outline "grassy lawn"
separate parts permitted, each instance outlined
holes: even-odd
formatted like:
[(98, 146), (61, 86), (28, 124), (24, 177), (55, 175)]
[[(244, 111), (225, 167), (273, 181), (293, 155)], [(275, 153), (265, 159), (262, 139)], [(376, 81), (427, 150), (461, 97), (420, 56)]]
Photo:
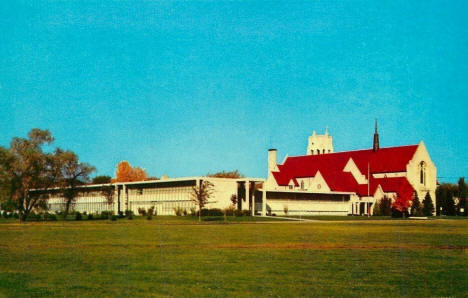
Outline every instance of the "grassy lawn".
[(208, 220), (198, 224), (195, 217), (156, 217), (149, 221), (144, 219), (109, 221), (63, 221), (20, 224), (12, 220), (2, 220), (0, 224), (0, 296), (229, 296), (403, 296), (462, 297), (468, 294), (468, 220), (362, 220), (338, 222), (255, 222), (252, 218), (234, 219), (229, 222)]

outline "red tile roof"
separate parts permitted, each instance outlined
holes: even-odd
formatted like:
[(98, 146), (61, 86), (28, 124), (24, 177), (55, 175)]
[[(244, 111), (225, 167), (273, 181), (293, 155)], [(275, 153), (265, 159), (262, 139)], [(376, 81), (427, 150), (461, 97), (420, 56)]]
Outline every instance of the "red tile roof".
[[(350, 172), (342, 172), (351, 157), (359, 170), (367, 179), (368, 171), (368, 166), (371, 174), (379, 173), (402, 172), (406, 172), (406, 166), (415, 153), (418, 145), (405, 146), (382, 148), (375, 152), (371, 149), (314, 155), (288, 157), (282, 165), (278, 165), (279, 171), (272, 173), (278, 185), (288, 185), (292, 178), (297, 186), (296, 178), (305, 177), (315, 177), (318, 171), (319, 171), (332, 191), (338, 191), (355, 192), (361, 196), (367, 195), (368, 189), (368, 184), (363, 184), (359, 185)], [(369, 187), (370, 191), (370, 196), (374, 194), (379, 184), (385, 192), (396, 192), (399, 196), (412, 197), (413, 189), (405, 177), (393, 178), (371, 178)]]

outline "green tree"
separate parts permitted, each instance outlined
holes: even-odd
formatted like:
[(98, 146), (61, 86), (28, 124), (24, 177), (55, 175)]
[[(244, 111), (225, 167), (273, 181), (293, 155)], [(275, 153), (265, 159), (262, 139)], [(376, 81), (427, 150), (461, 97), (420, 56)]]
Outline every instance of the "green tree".
[(374, 208), (373, 215), (378, 216), (390, 216), (392, 212), (392, 200), (390, 197), (386, 196), (385, 195), (382, 199), (377, 202)]
[(213, 184), (207, 180), (203, 181), (198, 185), (192, 187), (192, 191), (191, 196), (192, 200), (198, 207), (199, 222), (200, 220), (201, 222), (201, 212), (203, 208), (207, 203), (213, 192)]
[(458, 214), (463, 215), (467, 215), (468, 213), (466, 209), (467, 205), (466, 203), (468, 195), (468, 189), (465, 183), (464, 178), (465, 177), (461, 177), (458, 182), (458, 191), (459, 201), (457, 207)]
[(432, 216), (434, 211), (434, 207), (431, 196), (430, 196), (429, 192), (427, 192), (425, 197), (423, 201), (423, 214), (426, 216)]
[(71, 207), (75, 204), (77, 196), (81, 190), (80, 190), (79, 186), (88, 183), (90, 179), (89, 176), (95, 169), (94, 167), (86, 163), (79, 162), (78, 156), (73, 152), (68, 150), (64, 151), (57, 148), (55, 154), (59, 164), (61, 173), (60, 180), (65, 203), (64, 215), (67, 216)]
[(2, 179), (8, 182), (8, 198), (16, 204), (20, 216), (20, 220), (25, 221), (32, 209), (45, 205), (43, 200), (47, 200), (47, 196), (46, 191), (57, 183), (60, 174), (59, 164), (55, 154), (44, 152), (44, 146), (51, 144), (54, 139), (49, 131), (35, 128), (30, 131), (27, 138), (20, 138), (16, 137), (12, 139), (6, 160), (3, 157), (2, 166), (4, 170), (1, 176), (7, 176)]
[(422, 206), (418, 196), (416, 192), (415, 191), (415, 196), (412, 202), (411, 211), (411, 215), (414, 216), (422, 216), (423, 214)]
[(9, 172), (13, 160), (12, 156), (6, 148), (0, 146), (0, 201), (1, 207), (0, 205), (0, 210), (7, 210), (11, 203), (11, 179), (12, 177)]
[(110, 176), (105, 175), (101, 175), (93, 178), (91, 182), (93, 184), (106, 184), (111, 183), (111, 181), (112, 177)]
[(209, 177), (226, 178), (231, 178), (233, 179), (246, 177), (244, 175), (238, 172), (238, 170), (233, 170), (235, 171), (226, 171), (218, 172), (213, 174), (209, 173), (205, 175)]
[(456, 208), (455, 203), (453, 198), (458, 192), (458, 186), (454, 184), (445, 183), (438, 186), (436, 190), (436, 195), (437, 215), (456, 215)]

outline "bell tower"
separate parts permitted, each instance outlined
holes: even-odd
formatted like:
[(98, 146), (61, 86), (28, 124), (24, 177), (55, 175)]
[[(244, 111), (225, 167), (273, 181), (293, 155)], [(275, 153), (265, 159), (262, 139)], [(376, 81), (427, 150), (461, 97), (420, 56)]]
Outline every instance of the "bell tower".
[(321, 135), (316, 134), (315, 129), (313, 132), (311, 136), (309, 136), (308, 140), (307, 155), (314, 155), (332, 153), (334, 152), (333, 145), (333, 140), (331, 135), (329, 135), (328, 128), (328, 126), (325, 131), (325, 134)]

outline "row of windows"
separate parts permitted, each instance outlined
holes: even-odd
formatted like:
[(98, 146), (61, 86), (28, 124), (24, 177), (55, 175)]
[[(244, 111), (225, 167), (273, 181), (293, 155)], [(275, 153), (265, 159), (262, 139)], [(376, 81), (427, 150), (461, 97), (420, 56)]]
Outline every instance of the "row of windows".
[[(314, 154), (316, 152), (317, 155), (324, 154), (326, 153), (326, 151), (324, 148), (321, 153), (320, 149), (317, 149), (315, 152), (312, 148), (311, 153), (312, 154)], [(332, 150), (328, 149), (328, 153), (331, 153), (331, 151)]]

